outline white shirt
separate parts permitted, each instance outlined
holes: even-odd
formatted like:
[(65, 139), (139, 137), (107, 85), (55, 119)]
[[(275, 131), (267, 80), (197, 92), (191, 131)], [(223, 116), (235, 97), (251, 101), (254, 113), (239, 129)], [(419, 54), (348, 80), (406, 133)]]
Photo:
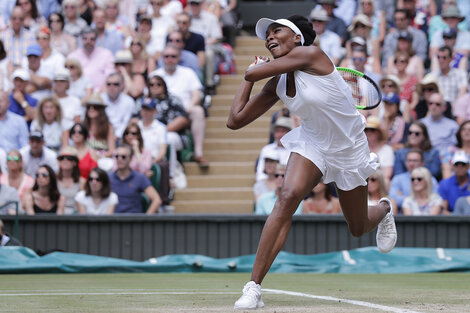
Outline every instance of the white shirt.
[(265, 155), (267, 154), (269, 155), (278, 154), (280, 158), (279, 161), (280, 164), (286, 165), (290, 155), (290, 151), (286, 149), (282, 146), (280, 146), (275, 142), (263, 147), (260, 153), (256, 170), (256, 181), (260, 181), (269, 177), (264, 173), (265, 165)]
[(2, 173), (7, 173), (8, 169), (7, 171), (6, 161), (7, 155), (4, 149), (0, 148), (0, 166)]
[(45, 143), (47, 147), (55, 149), (59, 149), (61, 145), (61, 136), (64, 129), (61, 124), (56, 121), (51, 124), (45, 123), (41, 129), (36, 119), (32, 121), (30, 128), (31, 131), (39, 131), (43, 133)]
[(33, 157), (31, 154), (31, 149), (29, 145), (28, 145), (20, 149), (20, 152), (22, 156), (23, 162), (23, 168), (25, 173), (30, 176), (35, 177), (38, 169), (41, 165), (46, 164), (52, 168), (54, 172), (58, 172), (59, 166), (58, 168), (57, 154), (52, 150), (44, 146), (43, 149), (41, 158)]
[(142, 121), (137, 121), (140, 128), (144, 143), (144, 148), (150, 150), (154, 159), (160, 152), (159, 148), (161, 144), (168, 144), (167, 133), (167, 129), (164, 124), (157, 120), (153, 120), (153, 122), (147, 127), (144, 126)]
[(115, 135), (117, 138), (121, 138), (124, 131), (131, 118), (133, 112), (135, 108), (135, 101), (129, 96), (125, 94), (121, 93), (118, 97), (114, 102), (110, 99), (107, 93), (103, 93), (101, 96), (104, 102), (107, 106), (106, 109), (106, 113), (110, 121), (114, 128)]
[(168, 16), (161, 16), (159, 17), (152, 17), (152, 23), (151, 36), (153, 41), (152, 45), (153, 44), (157, 46), (153, 49), (157, 51), (162, 51), (165, 45), (166, 41), (166, 37), (170, 29), (176, 27), (176, 22), (172, 17)]
[(62, 128), (68, 130), (73, 126), (74, 122), (74, 118), (77, 116), (82, 116), (84, 109), (81, 104), (81, 102), (78, 98), (74, 96), (69, 95), (63, 98), (58, 98), (61, 107), (62, 113)]
[(169, 93), (180, 98), (185, 108), (191, 107), (192, 92), (195, 90), (201, 90), (202, 86), (201, 82), (192, 69), (178, 65), (177, 66), (175, 72), (172, 74), (168, 74), (164, 69), (164, 67), (158, 69), (150, 73), (149, 77), (155, 74), (159, 75), (164, 79), (169, 90)]
[(60, 53), (54, 49), (53, 48), (49, 57), (45, 59), (41, 59), (41, 67), (44, 67), (45, 71), (49, 73), (53, 76), (58, 69), (60, 69), (64, 68), (65, 62), (65, 57)]
[(80, 78), (75, 81), (70, 81), (70, 86), (67, 92), (69, 95), (78, 97), (81, 100), (85, 97), (86, 93), (86, 89), (91, 88), (89, 89), (93, 89), (93, 83), (87, 77), (83, 76), (80, 77)]
[(117, 195), (112, 191), (109, 196), (101, 201), (99, 205), (95, 204), (91, 196), (86, 196), (85, 191), (79, 191), (75, 197), (76, 202), (82, 205), (86, 208), (86, 214), (91, 215), (105, 215), (107, 210), (111, 205), (115, 205), (118, 203), (118, 199)]
[(323, 34), (319, 35), (320, 46), (323, 51), (331, 58), (341, 58), (342, 54), (341, 44), (341, 40), (339, 36), (335, 33), (331, 31), (327, 30), (323, 33)]
[(200, 34), (206, 39), (212, 38), (221, 39), (222, 37), (222, 32), (220, 24), (218, 18), (213, 14), (205, 10), (201, 10), (199, 17), (192, 16), (190, 31)]

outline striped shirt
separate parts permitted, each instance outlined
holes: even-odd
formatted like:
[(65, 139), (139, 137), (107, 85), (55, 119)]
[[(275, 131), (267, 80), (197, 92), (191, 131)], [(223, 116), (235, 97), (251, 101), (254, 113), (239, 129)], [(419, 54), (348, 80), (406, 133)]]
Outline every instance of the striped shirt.
[(21, 65), (21, 62), (24, 56), (26, 56), (27, 47), (32, 44), (36, 42), (35, 34), (23, 28), (21, 29), (19, 37), (15, 36), (14, 32), (12, 28), (8, 28), (0, 34), (0, 38), (4, 45), (5, 51), (7, 51), (9, 58), (14, 65)]
[(436, 73), (438, 77), (438, 82), (439, 88), (442, 92), (444, 96), (444, 100), (453, 103), (457, 98), (460, 88), (467, 85), (467, 74), (463, 71), (459, 69), (455, 68), (451, 68), (449, 72), (445, 75), (440, 71)]

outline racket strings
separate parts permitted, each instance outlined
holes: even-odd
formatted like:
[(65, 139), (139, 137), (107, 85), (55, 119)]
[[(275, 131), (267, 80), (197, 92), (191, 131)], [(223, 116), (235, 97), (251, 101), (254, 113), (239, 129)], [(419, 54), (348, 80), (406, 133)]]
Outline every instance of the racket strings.
[(371, 107), (376, 105), (380, 100), (380, 96), (377, 91), (371, 83), (365, 79), (353, 73), (344, 71), (340, 71), (343, 78), (350, 88), (353, 97), (355, 101), (357, 106), (362, 107)]

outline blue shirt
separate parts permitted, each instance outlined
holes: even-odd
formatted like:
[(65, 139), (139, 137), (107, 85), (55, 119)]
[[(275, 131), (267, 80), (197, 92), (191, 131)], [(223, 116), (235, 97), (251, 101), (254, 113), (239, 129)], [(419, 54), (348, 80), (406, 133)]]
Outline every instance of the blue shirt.
[(468, 179), (467, 183), (463, 186), (459, 186), (456, 176), (454, 175), (446, 179), (441, 180), (438, 191), (443, 200), (446, 200), (448, 203), (448, 211), (453, 212), (455, 204), (458, 198), (464, 196), (470, 196), (469, 184), (470, 180), (470, 175), (468, 174)]
[(109, 176), (112, 190), (114, 192), (118, 195), (118, 203), (115, 209), (115, 213), (144, 213), (142, 210), (141, 198), (141, 194), (147, 187), (151, 186), (151, 182), (144, 174), (137, 172), (131, 170), (131, 172), (126, 178), (122, 180), (117, 174), (117, 172), (114, 172)]
[[(25, 116), (25, 112), (21, 105), (13, 98), (13, 94), (10, 94), (9, 97), (10, 105), (8, 109), (8, 110), (21, 116)], [(28, 94), (24, 94), (25, 99), (31, 107), (36, 107), (38, 102), (35, 98), (32, 97)]]
[[(105, 30), (103, 35), (102, 37), (98, 37), (96, 41), (96, 47), (100, 47), (110, 50), (113, 55), (114, 56), (117, 51), (125, 49), (124, 48), (124, 40), (122, 34), (114, 30)], [(81, 49), (83, 47), (83, 43), (82, 42), (81, 37), (79, 37), (78, 41), (78, 45)]]
[[(432, 148), (432, 149), (427, 151), (423, 151), (424, 165), (431, 173), (435, 177), (439, 177), (441, 173), (441, 162), (438, 150)], [(395, 154), (394, 171), (394, 175), (398, 175), (407, 171), (406, 166), (406, 156), (410, 148), (403, 148), (398, 150)]]
[[(253, 213), (260, 215), (269, 215), (272, 211), (274, 209), (274, 205), (277, 199), (277, 197), (274, 189), (273, 191), (267, 192), (262, 194), (259, 198), (256, 205), (255, 212)], [(294, 214), (294, 215), (298, 215), (302, 214), (302, 206), (303, 202), (302, 200)]]
[[(396, 175), (392, 179), (390, 185), (389, 196), (396, 201), (399, 208), (401, 208), (402, 204), (406, 196), (411, 196), (411, 175), (409, 171)], [(433, 191), (437, 193), (438, 187), (438, 183), (435, 177), (432, 177)]]
[(419, 120), (427, 127), (427, 128), (431, 142), (433, 148), (438, 150), (441, 155), (445, 153), (449, 146), (457, 144), (456, 134), (459, 126), (455, 121), (444, 116), (437, 120), (434, 120), (430, 115)]
[(0, 146), (4, 151), (8, 153), (10, 151), (15, 149), (18, 150), (24, 146), (28, 145), (28, 128), (25, 119), (17, 114), (7, 111), (5, 119), (3, 120), (0, 119)]

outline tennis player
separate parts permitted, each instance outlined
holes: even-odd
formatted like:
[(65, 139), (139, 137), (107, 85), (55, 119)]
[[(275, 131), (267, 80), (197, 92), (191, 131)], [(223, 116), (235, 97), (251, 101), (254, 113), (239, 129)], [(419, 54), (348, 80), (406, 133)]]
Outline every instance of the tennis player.
[[(282, 144), (291, 152), (280, 197), (276, 202), (273, 210), (266, 222), (262, 232), (250, 281), (243, 287), (243, 294), (235, 304), (234, 309), (256, 309), (264, 306), (261, 296), (261, 283), (287, 238), (293, 215), (300, 202), (320, 180), (326, 183), (335, 182), (342, 210), (352, 236), (358, 237), (378, 227), (376, 240), (379, 250), (384, 253), (391, 251), (395, 245), (397, 236), (390, 200), (383, 197), (376, 206), (367, 206), (367, 179), (379, 166), (376, 155), (370, 153), (364, 131), (365, 127), (365, 119), (357, 110), (350, 90), (330, 59), (320, 48), (312, 45), (316, 35), (311, 25), (306, 18), (295, 14), (287, 19), (271, 20), (263, 17), (256, 23), (256, 35), (263, 40), (273, 59), (262, 58), (250, 65), (232, 103), (227, 125), (231, 129), (239, 129), (257, 119), (279, 100), (283, 101), (291, 111), (302, 118), (301, 126), (292, 130), (281, 139)], [(270, 77), (260, 93), (250, 98), (251, 91), (255, 82)]]

